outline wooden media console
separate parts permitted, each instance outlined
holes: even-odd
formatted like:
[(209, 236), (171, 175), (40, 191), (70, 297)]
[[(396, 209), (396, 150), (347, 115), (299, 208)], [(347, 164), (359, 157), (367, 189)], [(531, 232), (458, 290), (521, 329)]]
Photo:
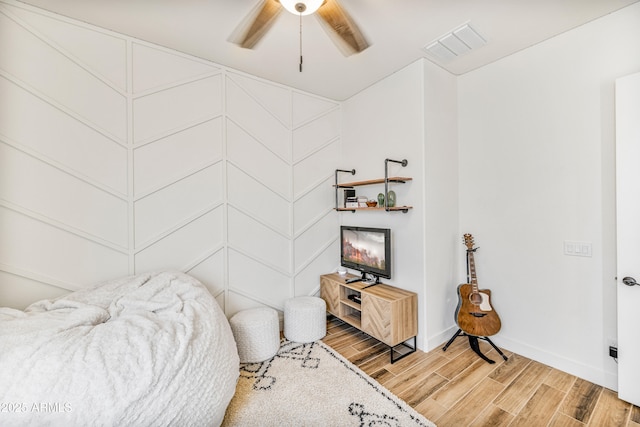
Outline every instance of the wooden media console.
[[(380, 283), (372, 286), (364, 282), (346, 283), (346, 279), (357, 277), (353, 275), (340, 275), (336, 273), (321, 275), (320, 282), (321, 297), (325, 300), (328, 312), (338, 318), (387, 345), (391, 348), (391, 359), (392, 363), (411, 353), (416, 350), (416, 338), (418, 330), (417, 305), (417, 294), (413, 292)], [(409, 339), (413, 341), (413, 346), (406, 343)]]

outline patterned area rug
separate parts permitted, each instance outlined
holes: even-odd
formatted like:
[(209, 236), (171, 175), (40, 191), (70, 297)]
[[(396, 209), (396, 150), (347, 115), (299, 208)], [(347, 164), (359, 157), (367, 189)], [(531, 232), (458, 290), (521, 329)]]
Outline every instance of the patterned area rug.
[(436, 426), (429, 421), (354, 365), (320, 341), (307, 344), (300, 344), (284, 340), (276, 356), (262, 363), (242, 364), (236, 392), (227, 410), (222, 426), (391, 426), (395, 427), (416, 426)]

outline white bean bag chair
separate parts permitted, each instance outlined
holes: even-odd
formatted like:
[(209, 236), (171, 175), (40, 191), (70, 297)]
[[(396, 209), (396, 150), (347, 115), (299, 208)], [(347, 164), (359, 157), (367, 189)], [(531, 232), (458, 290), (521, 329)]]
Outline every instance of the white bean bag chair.
[(177, 272), (163, 272), (135, 276), (108, 282), (87, 290), (78, 291), (52, 301), (44, 300), (33, 304), (23, 311), (0, 307), (0, 401), (4, 406), (0, 419), (0, 426), (216, 426), (221, 424), (227, 406), (233, 396), (239, 374), (239, 360), (234, 339), (226, 317), (207, 289), (194, 278)]

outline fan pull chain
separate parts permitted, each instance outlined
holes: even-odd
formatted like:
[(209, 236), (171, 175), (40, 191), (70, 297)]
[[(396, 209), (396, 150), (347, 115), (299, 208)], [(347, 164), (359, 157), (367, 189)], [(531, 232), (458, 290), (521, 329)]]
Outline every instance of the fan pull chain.
[(303, 55), (302, 54), (302, 14), (301, 12), (299, 16), (300, 18), (299, 38), (300, 54), (300, 59), (299, 68), (299, 72), (302, 72)]

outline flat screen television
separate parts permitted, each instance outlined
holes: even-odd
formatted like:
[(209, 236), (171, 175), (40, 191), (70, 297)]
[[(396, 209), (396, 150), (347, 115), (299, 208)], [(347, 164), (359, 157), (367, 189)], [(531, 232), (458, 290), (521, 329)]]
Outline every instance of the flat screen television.
[(341, 226), (341, 266), (362, 272), (362, 280), (366, 280), (366, 275), (370, 275), (372, 280), (378, 283), (380, 277), (391, 278), (391, 233), (390, 229), (350, 226)]

